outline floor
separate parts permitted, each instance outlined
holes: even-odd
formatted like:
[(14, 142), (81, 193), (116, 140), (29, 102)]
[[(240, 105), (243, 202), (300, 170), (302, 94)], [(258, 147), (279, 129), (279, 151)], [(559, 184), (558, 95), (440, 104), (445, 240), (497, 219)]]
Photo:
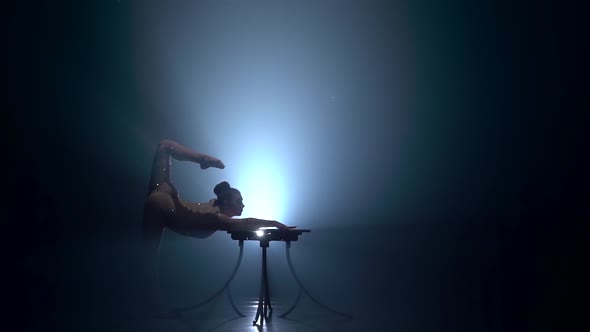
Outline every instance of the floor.
[[(291, 254), (298, 277), (316, 301), (305, 294), (293, 311), (285, 318), (279, 317), (294, 304), (298, 291), (297, 284), (286, 262), (284, 244), (272, 244), (268, 252), (271, 300), (274, 310), (272, 317), (262, 328), (253, 325), (260, 282), (260, 248), (255, 244), (247, 244), (239, 271), (231, 285), (233, 297), (238, 308), (246, 317), (238, 317), (224, 293), (207, 304), (186, 312), (178, 319), (155, 319), (142, 313), (142, 291), (137, 255), (127, 241), (87, 241), (86, 245), (77, 244), (60, 256), (64, 258), (52, 265), (34, 265), (48, 276), (46, 286), (34, 280), (26, 283), (27, 305), (15, 319), (26, 331), (143, 331), (189, 332), (206, 331), (412, 331), (436, 332), (441, 331), (501, 331), (506, 324), (502, 314), (503, 303), (494, 290), (498, 279), (491, 268), (495, 266), (494, 255), (482, 251), (494, 249), (493, 242), (479, 236), (473, 251), (452, 245), (454, 233), (399, 229), (395, 232), (354, 230), (347, 232), (341, 230), (337, 237), (331, 232), (318, 230), (294, 245)], [(168, 236), (161, 252), (161, 284), (168, 296), (167, 303), (178, 305), (197, 303), (217, 292), (224, 284), (236, 263), (239, 248), (223, 234), (217, 234), (203, 241)], [(352, 318), (341, 316), (332, 311), (350, 314)], [(40, 294), (45, 289), (49, 294)]]
[(45, 320), (39, 320), (36, 327), (41, 329), (45, 323), (60, 331), (154, 331), (181, 332), (196, 331), (277, 331), (285, 332), (298, 331), (350, 331), (389, 330), (388, 323), (360, 316), (350, 318), (341, 316), (319, 306), (304, 296), (291, 313), (286, 317), (278, 317), (291, 307), (292, 301), (287, 304), (277, 301), (273, 303), (273, 313), (268, 321), (265, 321), (261, 328), (259, 319), (256, 325), (252, 325), (257, 307), (257, 299), (237, 300), (236, 304), (239, 311), (243, 313), (245, 317), (238, 316), (232, 309), (229, 301), (223, 296), (200, 308), (184, 313), (179, 319), (157, 319), (148, 317), (139, 313), (124, 312), (107, 314), (71, 312), (55, 314)]

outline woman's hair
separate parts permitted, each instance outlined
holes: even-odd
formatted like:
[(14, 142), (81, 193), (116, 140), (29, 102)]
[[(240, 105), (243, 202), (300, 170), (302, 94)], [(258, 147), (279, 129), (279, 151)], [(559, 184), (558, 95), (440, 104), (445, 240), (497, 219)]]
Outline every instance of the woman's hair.
[(217, 184), (214, 188), (214, 193), (216, 194), (217, 198), (213, 205), (216, 206), (223, 204), (223, 202), (231, 198), (234, 193), (238, 193), (240, 192), (236, 189), (231, 187), (229, 183), (225, 181), (222, 182)]

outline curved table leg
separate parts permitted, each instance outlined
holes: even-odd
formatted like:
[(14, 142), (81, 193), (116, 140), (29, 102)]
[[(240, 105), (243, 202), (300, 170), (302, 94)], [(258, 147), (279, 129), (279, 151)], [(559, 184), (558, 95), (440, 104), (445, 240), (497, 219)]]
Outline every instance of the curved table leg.
[(352, 315), (345, 313), (340, 312), (333, 309), (315, 299), (303, 285), (300, 280), (297, 276), (293, 267), (290, 255), (290, 243), (288, 240), (286, 243), (286, 253), (288, 265), (293, 276), (295, 280), (300, 287), (298, 296), (294, 304), (284, 313), (279, 317), (283, 318), (293, 311), (295, 307), (298, 303), (303, 293), (309, 297), (314, 303), (323, 308), (333, 313), (343, 317), (352, 318)]
[(284, 318), (288, 315), (294, 310), (296, 306), (299, 302), (302, 296), (303, 292), (302, 288), (300, 286), (297, 297), (295, 301), (288, 310), (278, 317), (283, 318)]
[(205, 300), (199, 303), (192, 305), (177, 308), (170, 310), (170, 314), (175, 315), (180, 315), (182, 312), (198, 308), (210, 302), (214, 299), (220, 295), (226, 290), (228, 291), (228, 295), (233, 309), (241, 318), (246, 316), (240, 312), (235, 305), (235, 304), (231, 295), (231, 292), (229, 287), (231, 282), (234, 278), (240, 266), (243, 255), (243, 241), (240, 241), (239, 244), (240, 250), (238, 259), (233, 271), (230, 277), (226, 282), (223, 287), (211, 296)]
[(229, 287), (228, 286), (227, 291), (228, 297), (233, 310), (237, 315), (241, 317), (245, 317), (245, 315), (240, 312), (235, 304), (233, 300), (233, 298), (231, 294), (231, 288)]

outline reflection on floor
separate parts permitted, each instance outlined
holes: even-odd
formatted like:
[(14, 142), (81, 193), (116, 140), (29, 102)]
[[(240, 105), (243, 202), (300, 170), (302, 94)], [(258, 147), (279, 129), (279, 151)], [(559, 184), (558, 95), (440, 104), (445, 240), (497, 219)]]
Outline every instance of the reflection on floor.
[[(527, 275), (526, 259), (512, 258), (513, 252), (503, 252), (495, 232), (477, 224), (440, 223), (426, 226), (414, 225), (400, 226), (394, 229), (366, 229), (316, 230), (292, 248), (293, 264), (302, 283), (314, 298), (334, 310), (352, 314), (352, 319), (336, 315), (304, 295), (294, 311), (285, 318), (279, 318), (295, 301), (299, 290), (286, 262), (284, 244), (272, 244), (269, 250), (271, 299), (274, 310), (272, 320), (264, 326), (264, 331), (455, 331), (499, 331), (512, 324), (521, 305), (531, 308), (533, 304), (516, 292), (527, 286), (526, 279), (513, 280), (513, 270), (524, 264), (520, 270)], [(260, 283), (260, 248), (255, 244), (246, 244), (242, 265), (231, 287), (234, 300), (240, 311), (247, 316), (238, 318), (226, 296), (221, 296), (203, 306), (185, 313), (180, 320), (156, 320), (140, 314), (146, 287), (141, 282), (141, 271), (137, 252), (129, 241), (109, 242), (85, 238), (85, 245), (79, 244), (74, 248), (87, 248), (87, 252), (65, 250), (58, 266), (55, 286), (41, 287), (42, 283), (29, 283), (26, 288), (30, 305), (21, 312), (30, 316), (18, 322), (32, 327), (26, 330), (57, 331), (184, 331), (258, 331), (257, 327), (252, 325)], [(169, 238), (161, 253), (161, 285), (168, 305), (190, 305), (205, 300), (224, 285), (236, 262), (238, 247), (222, 233), (205, 240)], [(45, 302), (41, 301), (45, 289), (51, 290)], [(512, 265), (503, 266), (505, 259), (512, 259)]]
[(237, 307), (247, 317), (239, 317), (232, 309), (228, 301), (219, 299), (209, 305), (190, 312), (184, 313), (180, 319), (154, 319), (138, 313), (120, 313), (110, 314), (105, 316), (91, 313), (62, 313), (55, 316), (50, 320), (59, 322), (58, 331), (92, 331), (96, 330), (117, 332), (121, 331), (165, 331), (169, 332), (182, 331), (279, 331), (283, 332), (300, 331), (361, 331), (374, 329), (383, 330), (383, 322), (371, 322), (353, 317), (352, 319), (336, 315), (317, 306), (304, 297), (294, 310), (285, 318), (280, 317), (293, 303), (273, 302), (273, 313), (263, 326), (252, 324), (257, 308), (257, 299), (236, 300)]

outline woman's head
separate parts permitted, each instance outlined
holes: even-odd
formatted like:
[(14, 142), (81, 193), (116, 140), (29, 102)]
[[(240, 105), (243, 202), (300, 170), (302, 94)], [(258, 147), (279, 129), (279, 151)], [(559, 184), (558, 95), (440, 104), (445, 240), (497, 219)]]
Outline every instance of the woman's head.
[(236, 189), (231, 187), (228, 182), (224, 181), (215, 186), (214, 191), (217, 197), (217, 199), (214, 204), (214, 206), (219, 206), (222, 214), (223, 214), (229, 217), (240, 216), (244, 208), (243, 199), (240, 192)]

